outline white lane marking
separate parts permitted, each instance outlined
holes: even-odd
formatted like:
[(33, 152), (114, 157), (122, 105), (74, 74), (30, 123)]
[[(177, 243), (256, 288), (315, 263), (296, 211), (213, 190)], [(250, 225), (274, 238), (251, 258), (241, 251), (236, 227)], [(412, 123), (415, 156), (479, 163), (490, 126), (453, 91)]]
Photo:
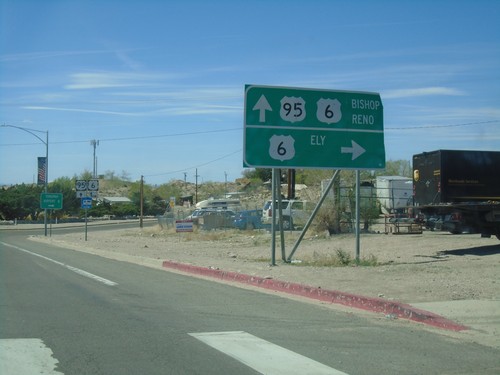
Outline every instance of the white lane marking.
[(236, 331), (234, 332), (218, 332), (196, 333), (189, 333), (189, 335), (218, 350), (232, 357), (262, 374), (272, 375), (347, 375), (347, 374), (322, 364), (309, 358), (266, 341), (243, 331)]
[(59, 361), (53, 357), (53, 351), (44, 345), (43, 341), (39, 339), (0, 339), (0, 374), (5, 375), (36, 375), (40, 374), (49, 375), (63, 375), (62, 372), (54, 371)]
[(96, 275), (80, 269), (63, 263), (47, 257), (30, 251), (14, 245), (9, 244), (2, 242), (0, 242), (2, 245), (13, 248), (20, 251), (36, 256), (66, 268), (76, 273), (81, 275), (92, 279), (102, 283), (109, 286), (115, 286), (119, 284), (112, 281), (101, 277)]

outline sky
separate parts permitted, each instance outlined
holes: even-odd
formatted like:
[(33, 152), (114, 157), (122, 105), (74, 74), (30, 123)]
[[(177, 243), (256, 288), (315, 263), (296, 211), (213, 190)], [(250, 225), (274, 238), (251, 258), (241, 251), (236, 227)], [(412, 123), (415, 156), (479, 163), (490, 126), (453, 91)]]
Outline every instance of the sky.
[(266, 1), (116, 0), (0, 0), (0, 185), (36, 182), (37, 157), (45, 156), (47, 133), (49, 154), (48, 182), (61, 177), (75, 177), (86, 171), (93, 172), (95, 143), (97, 174), (111, 173), (137, 181), (143, 176), (146, 183), (156, 185), (175, 180), (194, 182), (230, 181), (242, 177), (245, 84), (379, 93), (383, 104), (386, 160), (411, 160), (413, 154), (441, 149), (500, 150), (500, 0), (371, 1), (271, 0)]

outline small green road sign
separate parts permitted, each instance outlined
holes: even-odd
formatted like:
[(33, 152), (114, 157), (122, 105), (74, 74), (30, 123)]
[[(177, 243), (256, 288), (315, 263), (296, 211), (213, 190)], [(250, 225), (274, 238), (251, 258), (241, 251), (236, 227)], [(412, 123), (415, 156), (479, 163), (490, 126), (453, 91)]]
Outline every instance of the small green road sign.
[(380, 169), (385, 167), (385, 155), (382, 102), (379, 94), (366, 92), (353, 92), (281, 87), (245, 85), (244, 134), (244, 164), (251, 167), (284, 168), (328, 168), (351, 169)]
[(40, 208), (43, 209), (62, 209), (63, 203), (63, 194), (61, 193), (41, 193), (40, 202)]

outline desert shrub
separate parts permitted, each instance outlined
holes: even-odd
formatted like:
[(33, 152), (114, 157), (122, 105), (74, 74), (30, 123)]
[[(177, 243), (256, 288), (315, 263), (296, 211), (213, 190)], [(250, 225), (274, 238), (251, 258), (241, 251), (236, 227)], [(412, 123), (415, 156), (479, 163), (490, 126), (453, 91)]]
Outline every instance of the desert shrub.
[(329, 234), (336, 234), (341, 232), (340, 217), (339, 211), (332, 205), (324, 205), (319, 211), (316, 216), (314, 223), (314, 229), (318, 232), (323, 232), (328, 231)]
[(341, 264), (339, 265), (345, 266), (351, 264), (351, 256), (345, 251), (341, 249), (337, 249), (336, 251), (336, 255), (339, 263)]
[(363, 266), (375, 266), (379, 265), (379, 264), (375, 256), (371, 255), (362, 258), (358, 260), (354, 258), (346, 251), (341, 249), (337, 249), (334, 253), (322, 253), (314, 252), (312, 257), (307, 257), (297, 262), (292, 262), (293, 265), (302, 266), (329, 267)]

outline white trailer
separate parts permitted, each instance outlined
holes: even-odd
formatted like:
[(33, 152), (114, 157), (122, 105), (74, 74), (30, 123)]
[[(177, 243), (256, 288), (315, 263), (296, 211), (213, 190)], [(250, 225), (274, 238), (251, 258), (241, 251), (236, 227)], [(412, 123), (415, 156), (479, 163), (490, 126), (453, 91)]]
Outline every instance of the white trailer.
[(392, 213), (398, 209), (407, 207), (412, 205), (413, 189), (413, 182), (411, 178), (399, 176), (377, 176), (376, 183), (377, 198), (379, 201), (383, 213), (388, 214)]
[(196, 209), (235, 209), (240, 207), (241, 203), (239, 199), (221, 199), (209, 198), (211, 199), (201, 201), (196, 204)]

